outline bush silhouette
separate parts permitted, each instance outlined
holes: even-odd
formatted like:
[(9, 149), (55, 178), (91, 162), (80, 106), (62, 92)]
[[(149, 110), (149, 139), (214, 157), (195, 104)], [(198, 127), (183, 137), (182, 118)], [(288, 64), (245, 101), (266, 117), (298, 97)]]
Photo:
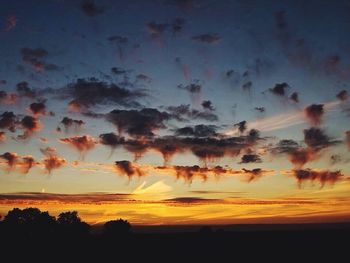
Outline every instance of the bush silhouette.
[(124, 236), (130, 234), (131, 227), (130, 223), (126, 220), (120, 219), (116, 220), (113, 220), (109, 221), (104, 224), (104, 232), (106, 235), (113, 236)]

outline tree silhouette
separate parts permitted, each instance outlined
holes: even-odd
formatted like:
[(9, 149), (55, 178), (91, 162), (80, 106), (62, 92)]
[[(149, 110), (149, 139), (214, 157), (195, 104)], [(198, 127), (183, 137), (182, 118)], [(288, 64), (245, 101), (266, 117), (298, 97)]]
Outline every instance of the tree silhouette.
[(36, 208), (26, 208), (22, 210), (18, 208), (14, 208), (13, 210), (9, 211), (7, 215), (4, 217), (3, 224), (3, 228), (9, 231), (13, 234), (18, 234), (27, 236), (42, 235), (47, 235), (51, 234), (55, 231), (55, 227), (56, 223), (55, 217), (50, 216), (48, 212), (42, 212)]
[(131, 227), (130, 223), (126, 220), (120, 219), (116, 220), (113, 220), (109, 221), (104, 224), (104, 232), (106, 235), (113, 236), (125, 236), (129, 234), (130, 234)]
[(57, 219), (57, 223), (59, 228), (61, 232), (61, 234), (70, 235), (87, 235), (89, 232), (90, 227), (87, 223), (83, 222), (79, 216), (78, 215), (77, 211), (70, 211), (66, 212), (60, 213)]

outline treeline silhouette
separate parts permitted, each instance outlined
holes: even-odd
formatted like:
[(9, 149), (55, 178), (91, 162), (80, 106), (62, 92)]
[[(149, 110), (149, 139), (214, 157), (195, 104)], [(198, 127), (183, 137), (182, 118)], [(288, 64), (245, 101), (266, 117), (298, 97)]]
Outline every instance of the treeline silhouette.
[[(87, 237), (90, 234), (91, 226), (80, 218), (77, 211), (69, 211), (60, 213), (57, 218), (51, 215), (47, 212), (43, 212), (36, 208), (27, 208), (23, 209), (15, 208), (8, 212), (2, 221), (0, 221), (0, 232), (2, 236), (11, 236), (11, 238), (18, 237), (27, 239), (60, 237), (79, 238)], [(103, 235), (110, 237), (114, 237), (119, 236), (124, 237), (130, 234), (131, 226), (129, 222), (121, 219), (105, 222), (103, 229)]]
[(219, 262), (218, 258), (229, 255), (241, 256), (255, 258), (257, 254), (262, 257), (271, 257), (282, 254), (290, 259), (294, 254), (298, 260), (301, 255), (309, 255), (313, 258), (331, 256), (332, 262), (336, 262), (334, 257), (348, 251), (348, 242), (343, 242), (350, 237), (350, 227), (349, 223), (341, 224), (326, 224), (309, 228), (304, 225), (292, 225), (293, 229), (279, 225), (274, 231), (269, 228), (255, 228), (259, 225), (246, 226), (246, 230), (227, 231), (223, 228), (213, 228), (209, 226), (198, 226), (197, 231), (159, 232), (151, 232), (145, 233), (133, 231), (131, 224), (127, 220), (119, 219), (109, 221), (103, 224), (99, 231), (92, 231), (97, 228), (88, 224), (81, 219), (76, 211), (63, 212), (55, 217), (36, 208), (27, 208), (23, 209), (13, 208), (0, 221), (0, 248), (2, 253), (15, 250), (12, 258), (23, 257), (44, 251), (56, 257), (62, 257), (68, 253), (76, 256), (80, 261), (93, 255), (108, 255), (114, 257), (122, 255), (131, 258), (136, 258), (153, 253), (157, 254), (161, 252), (172, 258), (185, 254), (207, 259), (207, 253), (215, 254), (215, 261)]

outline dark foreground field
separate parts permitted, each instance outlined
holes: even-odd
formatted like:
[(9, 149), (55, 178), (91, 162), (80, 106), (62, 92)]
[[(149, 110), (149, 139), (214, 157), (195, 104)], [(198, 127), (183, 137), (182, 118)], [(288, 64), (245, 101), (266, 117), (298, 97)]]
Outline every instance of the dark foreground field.
[[(278, 260), (283, 262), (287, 260), (299, 261), (320, 259), (332, 262), (348, 262), (350, 243), (350, 224), (311, 224), (307, 225), (244, 225), (214, 228), (190, 226), (182, 228), (187, 232), (182, 232), (180, 227), (136, 227), (130, 234), (112, 235), (96, 232), (91, 234), (73, 235), (66, 233), (52, 235), (45, 233), (38, 235), (24, 236), (18, 233), (14, 235), (10, 233), (1, 233), (1, 242), (2, 254), (10, 252), (14, 260), (23, 257), (27, 259), (38, 259), (47, 253), (54, 259), (98, 259), (99, 263), (101, 259), (111, 258), (118, 262), (121, 258), (134, 259), (140, 259), (171, 261), (175, 259), (187, 262), (190, 257), (199, 260), (207, 260), (235, 262), (239, 258), (254, 260)], [(223, 230), (232, 228), (237, 230)]]

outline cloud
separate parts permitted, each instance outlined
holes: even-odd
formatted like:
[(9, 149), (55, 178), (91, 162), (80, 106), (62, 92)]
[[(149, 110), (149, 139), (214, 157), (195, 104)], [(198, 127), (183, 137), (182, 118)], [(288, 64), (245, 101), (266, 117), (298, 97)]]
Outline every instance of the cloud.
[(24, 62), (30, 65), (34, 68), (36, 72), (42, 72), (46, 70), (49, 71), (55, 70), (59, 70), (60, 69), (57, 65), (53, 64), (47, 63), (43, 60), (48, 56), (48, 52), (46, 49), (40, 48), (23, 48), (20, 50), (23, 62)]
[(83, 159), (86, 153), (86, 152), (94, 148), (96, 144), (96, 142), (94, 138), (89, 135), (84, 135), (82, 136), (76, 136), (68, 138), (63, 138), (59, 139), (60, 142), (71, 146), (80, 152), (81, 156)]
[(125, 69), (117, 67), (112, 67), (111, 70), (112, 73), (116, 75), (123, 75), (127, 73), (127, 71)]
[(15, 132), (16, 128), (17, 121), (17, 116), (12, 112), (5, 111), (4, 113), (0, 115), (0, 129), (6, 129), (12, 132)]
[(196, 105), (200, 105), (201, 101), (201, 97), (202, 87), (198, 82), (199, 82), (198, 80), (193, 83), (187, 85), (183, 85), (181, 84), (177, 86), (180, 89), (186, 90), (190, 95), (190, 98), (193, 104)]
[(180, 121), (185, 121), (188, 119), (186, 118), (193, 120), (203, 120), (212, 122), (217, 121), (218, 121), (218, 116), (212, 112), (206, 111), (200, 111), (195, 109), (191, 109), (189, 104), (186, 105), (182, 104), (183, 105), (175, 106), (170, 106), (166, 107), (166, 109), (173, 117), (174, 118)]
[(98, 6), (93, 2), (95, 1), (89, 0), (84, 0), (81, 4), (81, 9), (86, 15), (90, 17), (94, 17), (103, 13), (104, 13), (104, 7)]
[(213, 125), (207, 125), (199, 124), (201, 125), (189, 126), (188, 126), (181, 128), (175, 130), (175, 135), (178, 136), (183, 136), (202, 137), (214, 137), (218, 135), (216, 131), (218, 128), (217, 126)]
[(68, 117), (64, 117), (61, 121), (60, 123), (64, 125), (65, 131), (68, 132), (71, 127), (74, 127), (75, 129), (76, 130), (81, 127), (81, 126), (85, 124), (86, 123), (82, 120), (80, 120), (72, 119)]
[(350, 149), (350, 130), (349, 130), (345, 132), (346, 139), (346, 143), (348, 147), (349, 151)]
[(123, 36), (115, 35), (114, 35), (110, 37), (109, 36), (108, 41), (120, 44), (124, 44), (128, 42), (128, 38)]
[(171, 159), (176, 153), (184, 151), (178, 143), (179, 143), (177, 139), (173, 137), (169, 136), (170, 137), (157, 138), (155, 139), (151, 142), (149, 147), (154, 150), (162, 154), (162, 155), (164, 162), (164, 166), (168, 165)]
[(42, 162), (45, 168), (48, 172), (50, 175), (52, 172), (52, 170), (57, 169), (61, 167), (67, 163), (67, 161), (63, 158), (58, 157), (57, 153), (55, 148), (49, 147), (48, 147), (44, 149), (40, 149), (40, 150), (45, 157), (42, 160)]
[(349, 97), (347, 90), (343, 90), (341, 91), (338, 93), (337, 93), (336, 97), (341, 101), (347, 101)]
[(16, 168), (19, 168), (21, 173), (27, 174), (32, 167), (37, 163), (32, 156), (20, 156), (16, 153), (10, 152), (6, 152), (0, 156), (1, 159), (5, 160), (8, 167), (7, 172), (9, 172)]
[(264, 113), (266, 111), (265, 107), (254, 107), (255, 110), (261, 113)]
[(136, 90), (138, 89), (129, 90), (118, 86), (118, 85), (101, 81), (95, 78), (91, 78), (87, 79), (79, 79), (75, 82), (68, 84), (66, 88), (63, 89), (59, 92), (64, 93), (65, 97), (70, 98), (74, 98), (69, 102), (69, 107), (74, 110), (79, 111), (86, 109), (92, 106), (100, 104), (104, 105), (110, 103), (115, 103), (125, 107), (137, 107), (141, 105), (137, 101), (137, 100), (146, 96), (145, 90)]
[(289, 98), (291, 98), (289, 99), (296, 103), (299, 103), (299, 94), (297, 92), (293, 92), (290, 96)]
[(305, 108), (304, 112), (311, 125), (318, 125), (322, 122), (322, 118), (324, 114), (324, 105), (322, 104), (313, 104)]
[(140, 177), (145, 175), (145, 174), (137, 165), (132, 163), (129, 161), (124, 160), (122, 161), (116, 161), (115, 163), (115, 167), (118, 173), (119, 173), (122, 175), (128, 176), (130, 180), (133, 176), (136, 176)]
[(30, 137), (34, 132), (39, 131), (42, 127), (41, 123), (40, 122), (37, 118), (30, 116), (26, 116), (21, 119), (20, 124), (21, 128), (25, 131), (24, 132), (22, 135), (18, 135), (17, 138), (20, 139), (24, 140)]
[(247, 123), (246, 121), (242, 121), (233, 125), (235, 126), (233, 127), (238, 127), (238, 129), (241, 134), (245, 132), (247, 128)]
[(324, 132), (324, 131), (318, 128), (315, 128), (313, 127), (309, 129), (304, 129), (304, 140), (307, 146), (315, 150), (318, 150), (323, 148), (328, 147), (337, 143), (339, 142), (337, 141), (332, 141)]
[(294, 170), (293, 172), (293, 176), (297, 179), (299, 187), (301, 187), (303, 183), (303, 182), (308, 181), (312, 182), (317, 181), (321, 184), (321, 187), (323, 187), (327, 184), (333, 184), (342, 179), (343, 179), (344, 175), (339, 171), (327, 171), (329, 170), (322, 171), (318, 171), (309, 169), (306, 169), (302, 170)]
[(269, 89), (270, 92), (278, 96), (285, 96), (286, 94), (286, 89), (290, 87), (289, 86), (287, 83), (283, 82), (284, 83), (279, 83), (274, 86), (274, 87)]
[(28, 203), (29, 201), (33, 202), (37, 201), (41, 203), (44, 202), (56, 202), (64, 204), (68, 204), (72, 203), (74, 204), (78, 203), (83, 204), (88, 204), (113, 203), (120, 200), (126, 200), (124, 201), (130, 200), (131, 194), (115, 193), (93, 193), (71, 194), (53, 193), (31, 192), (16, 192), (18, 193), (4, 194), (0, 194), (0, 200), (9, 202), (14, 201), (17, 203), (21, 202)]
[(262, 162), (262, 161), (259, 155), (253, 154), (246, 154), (242, 156), (240, 164), (245, 163), (258, 163)]
[(2, 131), (0, 131), (0, 142), (4, 142), (6, 139), (6, 133)]
[(245, 174), (247, 174), (246, 182), (247, 181), (249, 183), (253, 181), (255, 181), (257, 180), (264, 175), (264, 171), (260, 168), (256, 168), (251, 170), (243, 168), (242, 170), (243, 170)]
[(131, 136), (137, 137), (150, 136), (154, 136), (154, 131), (165, 127), (164, 121), (169, 120), (171, 116), (165, 112), (161, 112), (156, 109), (152, 108), (145, 108), (141, 110), (114, 110), (107, 114), (106, 119), (117, 127), (120, 136), (123, 132), (127, 132)]
[(37, 92), (31, 88), (29, 86), (28, 82), (24, 81), (22, 82), (17, 83), (16, 88), (16, 90), (19, 95), (23, 97), (27, 97), (33, 99), (37, 96)]
[[(249, 122), (247, 126), (251, 129), (258, 129), (261, 131), (273, 131), (283, 129), (299, 124), (305, 123), (306, 120), (304, 111), (298, 110), (293, 110), (287, 112), (276, 114), (269, 117), (264, 118), (255, 120)], [(342, 102), (338, 101), (331, 101), (323, 104), (326, 112), (331, 110), (338, 106)], [(236, 127), (231, 127), (224, 133), (227, 135), (234, 135), (238, 133)]]
[(15, 104), (17, 102), (18, 96), (17, 94), (13, 93), (7, 93), (6, 91), (0, 90), (0, 104), (10, 104), (8, 105)]
[(198, 42), (200, 42), (208, 44), (214, 44), (218, 43), (221, 39), (221, 37), (217, 34), (202, 34), (191, 37), (193, 38), (191, 39)]
[(211, 111), (215, 110), (215, 108), (213, 106), (211, 101), (209, 100), (204, 100), (201, 104), (201, 106), (205, 109), (207, 109)]
[(55, 156), (48, 156), (50, 157), (45, 157), (42, 161), (46, 170), (47, 170), (50, 175), (52, 172), (52, 170), (57, 169), (61, 167), (66, 164), (66, 160), (63, 158), (62, 158)]
[(34, 102), (36, 103), (31, 103), (29, 107), (30, 112), (35, 116), (44, 115), (46, 114), (46, 106), (44, 102)]
[(1, 155), (0, 154), (0, 158), (4, 159), (7, 163), (9, 170), (9, 171), (12, 170), (12, 169), (16, 164), (18, 157), (19, 156), (15, 153), (7, 152), (5, 153)]

